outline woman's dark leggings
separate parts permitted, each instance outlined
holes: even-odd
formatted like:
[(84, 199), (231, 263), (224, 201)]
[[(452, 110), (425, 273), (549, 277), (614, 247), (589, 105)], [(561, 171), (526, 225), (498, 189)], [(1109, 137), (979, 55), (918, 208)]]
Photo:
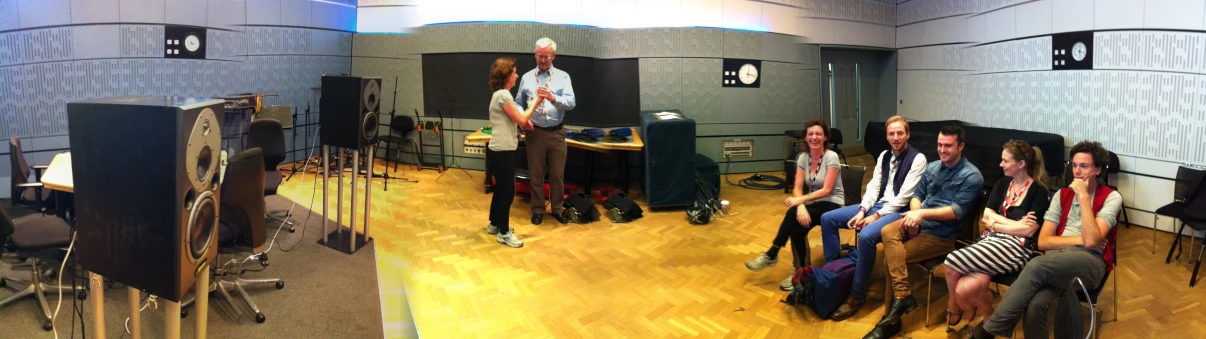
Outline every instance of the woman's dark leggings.
[(821, 215), (830, 211), (842, 207), (838, 204), (829, 202), (815, 202), (804, 206), (810, 215), (811, 221), (811, 225), (800, 225), (796, 217), (798, 206), (790, 208), (786, 213), (777, 234), (772, 243), (776, 248), (772, 248), (774, 256), (773, 257), (777, 256), (777, 248), (781, 248), (787, 244), (788, 239), (791, 240), (793, 252), (793, 262), (795, 267), (801, 267), (810, 263), (810, 251), (808, 239), (808, 233), (812, 227), (820, 224)]

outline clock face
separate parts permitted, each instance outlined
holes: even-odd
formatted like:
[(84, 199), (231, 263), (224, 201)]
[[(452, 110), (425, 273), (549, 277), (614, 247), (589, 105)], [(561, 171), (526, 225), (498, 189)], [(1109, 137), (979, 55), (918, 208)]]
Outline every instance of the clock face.
[(758, 78), (759, 74), (757, 69), (754, 65), (750, 64), (744, 64), (739, 70), (738, 77), (741, 82), (747, 85), (754, 83)]
[(184, 43), (184, 47), (190, 52), (196, 52), (200, 47), (200, 39), (195, 35), (190, 34), (185, 38)]
[(1083, 61), (1087, 54), (1087, 49), (1086, 45), (1082, 42), (1076, 42), (1071, 49), (1071, 53), (1073, 57), (1076, 61)]

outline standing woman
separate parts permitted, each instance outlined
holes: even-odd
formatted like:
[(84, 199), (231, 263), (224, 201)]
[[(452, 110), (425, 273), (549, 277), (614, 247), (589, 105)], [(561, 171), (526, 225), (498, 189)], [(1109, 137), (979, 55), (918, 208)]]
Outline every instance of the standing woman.
[(1023, 141), (1015, 140), (1004, 144), (1000, 164), (1005, 176), (997, 182), (989, 196), (982, 220), (986, 226), (986, 233), (979, 242), (949, 254), (945, 262), (949, 300), (947, 312), (948, 327), (952, 327), (961, 322), (965, 311), (980, 312), (986, 322), (993, 311), (992, 305), (993, 299), (988, 287), (991, 277), (1021, 271), (1030, 258), (1031, 249), (1037, 249), (1036, 234), (1041, 222), (1037, 220), (1045, 215), (1050, 204), (1048, 191), (1043, 183), (1046, 179), (1041, 151)]
[[(828, 150), (830, 130), (825, 122), (819, 119), (812, 119), (805, 124), (805, 140), (807, 148), (797, 159), (797, 166), (792, 197), (785, 199), (784, 204), (788, 209), (768, 251), (746, 262), (746, 267), (752, 271), (758, 271), (776, 264), (778, 252), (790, 239), (793, 246), (794, 264), (797, 268), (809, 263), (810, 255), (808, 233), (812, 226), (819, 225), (821, 215), (826, 212), (840, 208), (844, 202), (844, 191), (839, 175), (839, 163), (838, 156), (833, 150)], [(791, 274), (780, 285), (782, 290), (792, 290)], [(810, 193), (805, 194), (805, 183)]]
[(535, 104), (529, 105), (526, 111), (517, 106), (510, 91), (515, 86), (517, 77), (514, 58), (503, 57), (496, 60), (492, 65), (489, 77), (489, 85), (493, 93), (489, 106), (489, 116), (492, 126), (492, 136), (487, 149), (487, 157), (495, 180), (489, 215), (490, 224), (487, 228), (487, 234), (497, 234), (497, 242), (516, 248), (523, 247), (523, 242), (516, 237), (509, 225), (509, 214), (515, 193), (515, 154), (518, 144), (518, 126), (523, 125), (525, 129), (532, 130), (531, 114), (543, 102), (544, 98), (537, 98)]

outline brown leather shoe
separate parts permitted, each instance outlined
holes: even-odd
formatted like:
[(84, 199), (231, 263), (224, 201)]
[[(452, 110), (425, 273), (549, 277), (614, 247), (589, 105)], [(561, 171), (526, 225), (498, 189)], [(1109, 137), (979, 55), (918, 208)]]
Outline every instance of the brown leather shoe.
[(864, 305), (864, 299), (857, 299), (852, 296), (848, 296), (844, 303), (829, 317), (833, 320), (838, 321), (846, 320), (856, 314), (858, 310)]

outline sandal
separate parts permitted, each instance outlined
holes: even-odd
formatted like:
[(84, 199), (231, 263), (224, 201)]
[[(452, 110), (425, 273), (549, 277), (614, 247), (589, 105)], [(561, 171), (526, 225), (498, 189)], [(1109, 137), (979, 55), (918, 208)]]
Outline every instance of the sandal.
[[(955, 326), (962, 322), (963, 318), (963, 311), (956, 312), (952, 312), (950, 309), (946, 309), (947, 332), (953, 332)], [(958, 317), (952, 322), (951, 320), (954, 315)]]

